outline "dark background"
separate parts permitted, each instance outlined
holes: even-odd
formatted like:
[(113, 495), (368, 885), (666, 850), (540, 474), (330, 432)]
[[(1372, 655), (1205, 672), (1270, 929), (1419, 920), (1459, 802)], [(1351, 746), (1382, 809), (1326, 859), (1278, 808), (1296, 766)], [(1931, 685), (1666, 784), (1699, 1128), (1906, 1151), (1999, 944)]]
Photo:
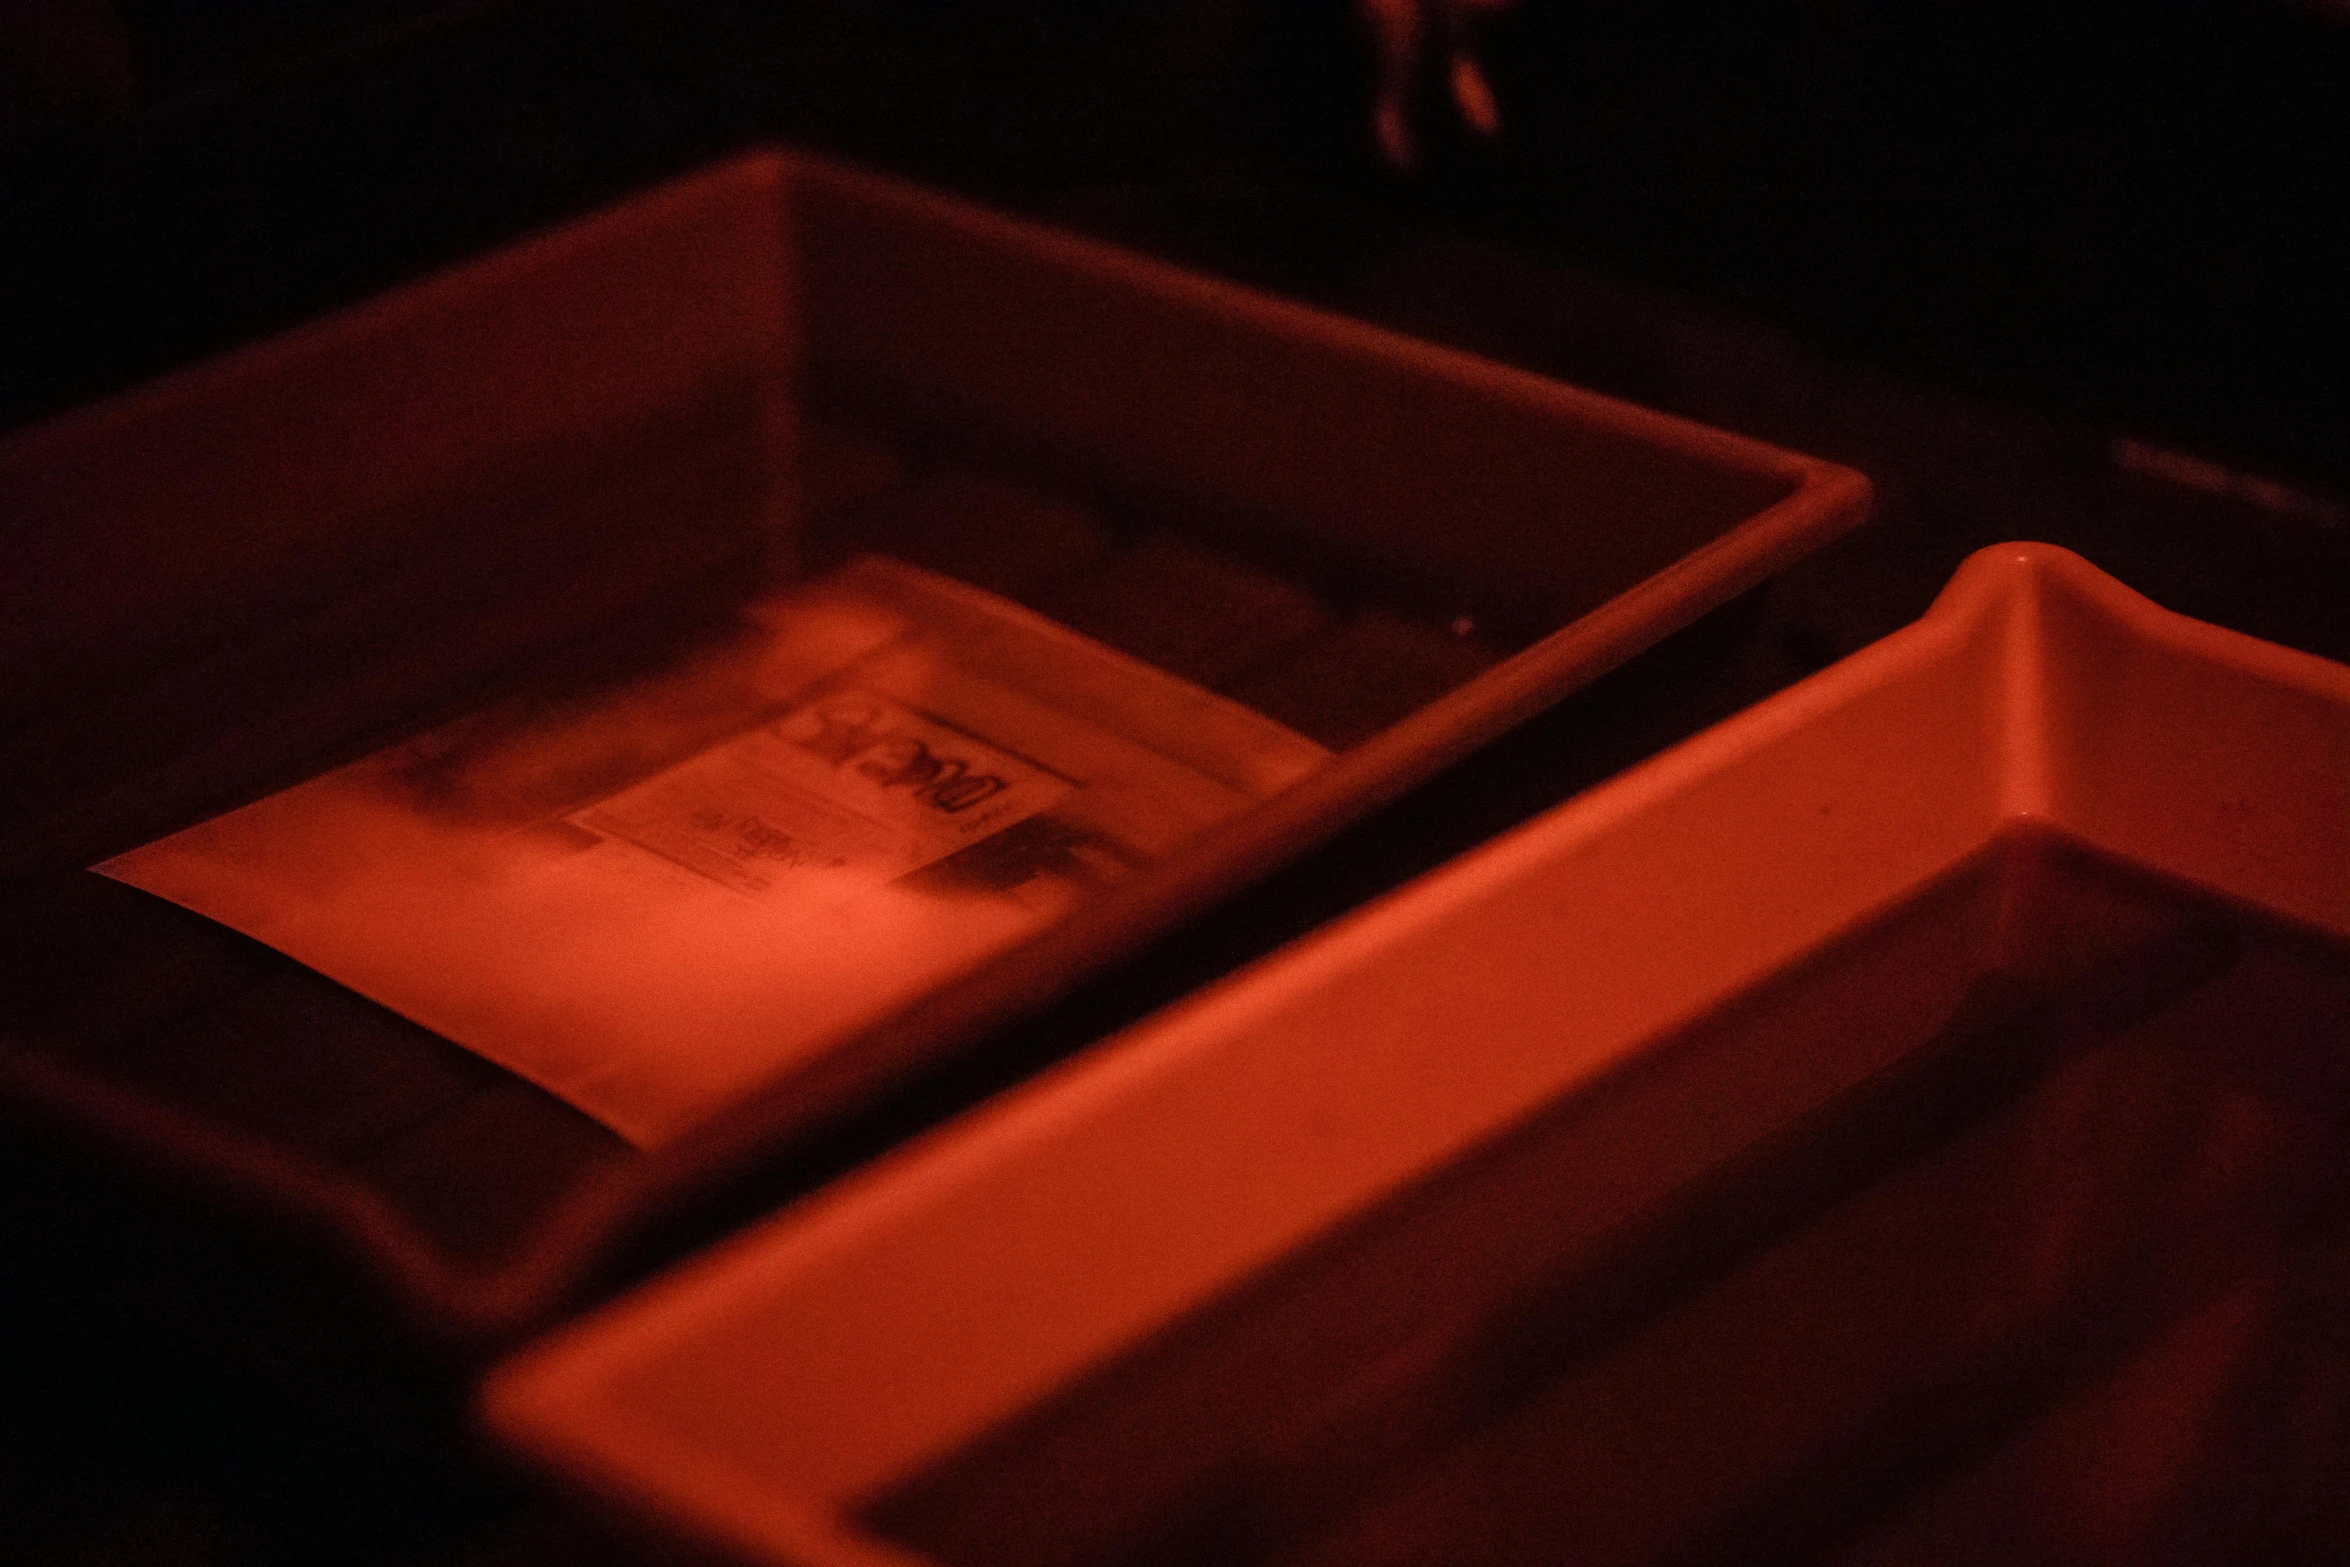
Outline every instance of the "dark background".
[[(1967, 550), (2010, 536), (2062, 541), (2171, 607), (2340, 659), (2350, 647), (2350, 13), (2274, 2), (1846, 5), (1835, 0), (1523, 0), (1484, 40), (1507, 134), (1483, 148), (1433, 111), (1426, 168), (1407, 179), (1368, 152), (1368, 51), (1345, 4), (1274, 0), (573, 0), (0, 0), (0, 428), (23, 424), (349, 302), (766, 137), (799, 141), (1611, 392), (1853, 464), (1878, 481), (1879, 521), (1399, 804), (1202, 928), (1180, 933), (955, 1074), (906, 1096), (800, 1172), (817, 1180), (1217, 972), (1914, 618)], [(338, 1559), (479, 1564), (602, 1560), (595, 1531), (477, 1464), (461, 1438), (375, 1460), (330, 1396), (259, 1390), (139, 1332), (172, 1303), (132, 1299), (101, 1323), (22, 1268), (41, 1198), (19, 1189), (0, 1208), (8, 1379), (0, 1384), (0, 1562), (188, 1564)]]
[(2341, 490), (2350, 427), (2350, 23), (2343, 8), (2269, 0), (1860, 5), (1827, 0), (1528, 0), (1487, 26), (1486, 53), (1509, 133), (1489, 156), (1441, 134), (1422, 180), (1385, 178), (1366, 154), (1364, 41), (1336, 0), (567, 0), (11, 0), (0, 19), (0, 166), (8, 342), (0, 421), (19, 423), (561, 218), (762, 135), (796, 139), (1011, 204), (1121, 231), (1285, 290), (1343, 301), (1399, 235), (1434, 232), (1498, 246), (1535, 268), (1575, 268), (1689, 293), (1834, 356), (2064, 420), (2128, 433)]

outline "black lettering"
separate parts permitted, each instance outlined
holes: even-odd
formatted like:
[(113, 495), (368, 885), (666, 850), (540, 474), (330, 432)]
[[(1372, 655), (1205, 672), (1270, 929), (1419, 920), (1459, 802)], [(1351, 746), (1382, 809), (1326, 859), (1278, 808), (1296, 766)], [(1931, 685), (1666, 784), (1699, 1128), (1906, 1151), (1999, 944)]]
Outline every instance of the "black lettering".
[(926, 792), (931, 803), (946, 813), (959, 813), (1009, 788), (1007, 781), (993, 775), (966, 775), (933, 787)]

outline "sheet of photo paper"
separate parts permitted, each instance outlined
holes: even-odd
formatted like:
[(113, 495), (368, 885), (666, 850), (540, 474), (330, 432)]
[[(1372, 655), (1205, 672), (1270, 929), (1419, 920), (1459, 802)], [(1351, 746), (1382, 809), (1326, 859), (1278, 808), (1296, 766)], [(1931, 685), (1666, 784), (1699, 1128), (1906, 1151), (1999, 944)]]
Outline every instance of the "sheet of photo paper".
[(751, 605), (730, 636), (601, 690), (489, 709), (107, 862), (100, 871), (235, 928), (541, 1085), (643, 1146), (660, 1143), (1071, 910), (1096, 892), (1322, 764), (1327, 753), (1269, 720), (977, 589), (871, 555), (819, 581)]

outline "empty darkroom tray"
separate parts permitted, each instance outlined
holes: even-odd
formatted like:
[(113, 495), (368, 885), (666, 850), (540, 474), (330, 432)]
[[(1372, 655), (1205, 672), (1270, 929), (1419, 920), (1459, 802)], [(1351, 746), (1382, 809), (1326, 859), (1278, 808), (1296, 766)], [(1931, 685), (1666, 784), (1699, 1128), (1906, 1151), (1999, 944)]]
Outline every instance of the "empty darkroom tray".
[[(459, 1339), (544, 1318), (644, 1227), (757, 1168), (802, 1133), (1188, 916), (1862, 519), (1868, 486), (1851, 472), (1251, 293), (814, 158), (763, 151), (108, 404), (24, 432), (0, 447), (0, 660), (10, 671), (1, 845), (11, 957), (25, 973), (0, 1023), (7, 1106), (70, 1144), (94, 1136), (259, 1219), (265, 1246), (299, 1240)], [(1274, 716), (1333, 749), (1321, 770), (653, 1153), (640, 1156), (548, 1096), (216, 929), (78, 869), (488, 701), (625, 675), (719, 621), (744, 597), (869, 548), (966, 579)], [(229, 1313), (246, 1317), (267, 1294), (236, 1280)]]
[(496, 1431), (575, 1486), (658, 1530), (766, 1564), (1183, 1562), (2105, 1561), (2338, 1558), (2345, 1545), (2342, 1286), (2350, 1271), (2340, 1152), (2350, 1123), (2350, 669), (2166, 613), (2061, 549), (2014, 544), (1975, 555), (1921, 622), (1283, 951), (583, 1318), (502, 1366), (486, 1396)]

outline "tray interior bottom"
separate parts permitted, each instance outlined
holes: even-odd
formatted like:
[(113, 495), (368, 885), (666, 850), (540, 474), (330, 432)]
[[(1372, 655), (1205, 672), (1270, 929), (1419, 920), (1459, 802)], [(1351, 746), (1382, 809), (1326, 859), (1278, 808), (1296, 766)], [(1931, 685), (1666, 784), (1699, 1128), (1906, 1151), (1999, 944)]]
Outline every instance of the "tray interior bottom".
[[(495, 1259), (524, 1242), (564, 1197), (634, 1153), (617, 1135), (534, 1085), (261, 946), (151, 897), (84, 872), (0, 902), (0, 933), (28, 981), (0, 1000), (0, 1033), (200, 1122), (299, 1156), (329, 1176), (387, 1201), (454, 1259)], [(1014, 599), (1172, 673), (1230, 695), (1335, 748), (1354, 743), (1488, 668), (1502, 656), (1465, 623), (1437, 625), (1262, 570), (1181, 531), (962, 462), (915, 453), (911, 444), (820, 426), (807, 441), (808, 565), (816, 569), (879, 549)]]
[[(868, 1524), (947, 1563), (1352, 1563), (1910, 1561), (2338, 1560), (2350, 1545), (2350, 1331), (2339, 1308), (2350, 1267), (2340, 1174), (2350, 1075), (2350, 952), (2152, 880), (2057, 840), (2009, 841), (1667, 1047), (1713, 1065), (1763, 1051), (1807, 1072), (1863, 1038), (1936, 952), (1963, 945), (1970, 969), (1927, 1030), (1805, 1112), (1596, 1234), (1578, 1216), (1612, 1167), (1587, 1134), (1589, 1104), (1548, 1111), (866, 1504)], [(1692, 1127), (1721, 1110), (1706, 1069), (1683, 1109)], [(1679, 1139), (1660, 1119), (1632, 1158)]]
[(1231, 542), (1243, 530), (1151, 500), (1079, 495), (1069, 486), (977, 466), (951, 449), (825, 422), (808, 428), (802, 454), (808, 564), (820, 570), (865, 549), (885, 553), (997, 593), (1190, 682), (1232, 697), (1334, 750), (1357, 744), (1491, 668), (1510, 650), (1465, 606), (1409, 605), (1404, 593), (1357, 581), (1336, 563), (1283, 563), (1249, 558)]
[(0, 936), (24, 959), (27, 982), (8, 997), (0, 1031), (99, 1081), (169, 1108), (200, 1124), (283, 1151), (387, 1201), (453, 1257), (486, 1260), (499, 1256), (570, 1191), (633, 1154), (617, 1134), (523, 1079), (245, 937), (136, 889), (82, 871), (18, 895), (0, 910)]

